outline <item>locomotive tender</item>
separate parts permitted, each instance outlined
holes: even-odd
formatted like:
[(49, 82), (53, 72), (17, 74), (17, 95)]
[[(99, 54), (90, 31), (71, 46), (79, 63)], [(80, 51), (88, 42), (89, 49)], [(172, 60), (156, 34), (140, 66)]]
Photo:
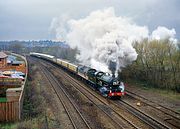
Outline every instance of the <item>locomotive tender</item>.
[(79, 77), (84, 80), (88, 83), (95, 89), (100, 92), (103, 96), (111, 98), (114, 97), (120, 98), (125, 95), (125, 88), (123, 82), (121, 82), (116, 78), (111, 76), (110, 74), (102, 72), (103, 71), (97, 71), (97, 70), (87, 66), (81, 65), (76, 65), (64, 60), (56, 58), (55, 56), (47, 55), (48, 54), (36, 53), (33, 52), (29, 54), (32, 56), (33, 56), (47, 60), (57, 64), (64, 68), (73, 73)]

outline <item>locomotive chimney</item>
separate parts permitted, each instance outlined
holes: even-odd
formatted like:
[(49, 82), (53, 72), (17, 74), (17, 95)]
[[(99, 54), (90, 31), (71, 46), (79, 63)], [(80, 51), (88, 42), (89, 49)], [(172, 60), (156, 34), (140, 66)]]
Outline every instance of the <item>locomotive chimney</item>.
[(113, 73), (112, 75), (113, 79), (115, 77), (115, 73)]
[(112, 76), (113, 77), (115, 77), (116, 66), (116, 62), (114, 61), (110, 61), (109, 64), (109, 70), (111, 70)]

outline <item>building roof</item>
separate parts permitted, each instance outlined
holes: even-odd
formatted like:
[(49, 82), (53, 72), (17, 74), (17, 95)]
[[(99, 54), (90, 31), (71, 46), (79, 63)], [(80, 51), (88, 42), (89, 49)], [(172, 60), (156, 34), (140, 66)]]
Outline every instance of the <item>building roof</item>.
[(4, 52), (0, 52), (0, 56), (1, 60), (2, 58), (6, 58), (7, 56)]

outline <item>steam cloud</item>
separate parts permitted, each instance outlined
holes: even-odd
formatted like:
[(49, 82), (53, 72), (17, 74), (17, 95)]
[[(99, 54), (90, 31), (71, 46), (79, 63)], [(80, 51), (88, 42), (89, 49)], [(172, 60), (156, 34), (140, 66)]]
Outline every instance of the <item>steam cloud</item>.
[[(155, 29), (150, 37), (149, 34), (149, 29), (145, 26), (139, 26), (134, 23), (131, 19), (123, 17), (116, 16), (113, 8), (109, 8), (107, 9), (94, 11), (88, 16), (82, 19), (76, 20), (68, 20), (67, 25), (69, 30), (64, 38), (69, 45), (73, 48), (77, 47), (80, 51), (80, 55), (77, 55), (77, 59), (85, 65), (107, 72), (117, 73), (117, 71), (131, 63), (137, 58), (137, 54), (135, 50), (132, 45), (134, 41), (139, 41), (145, 38), (151, 38), (152, 39), (169, 37), (170, 38), (174, 38), (175, 33), (175, 29), (169, 30), (164, 27), (158, 27), (156, 31)], [(61, 21), (55, 20), (57, 21), (53, 21), (52, 26), (55, 24), (56, 26), (54, 27), (57, 35), (57, 39), (61, 39), (64, 34), (60, 34), (65, 30), (62, 27)]]
[(164, 39), (168, 39), (175, 43), (177, 42), (177, 39), (175, 39), (175, 35), (176, 33), (175, 29), (172, 29), (170, 30), (165, 27), (159, 26), (157, 29), (152, 32), (151, 38), (157, 40)]

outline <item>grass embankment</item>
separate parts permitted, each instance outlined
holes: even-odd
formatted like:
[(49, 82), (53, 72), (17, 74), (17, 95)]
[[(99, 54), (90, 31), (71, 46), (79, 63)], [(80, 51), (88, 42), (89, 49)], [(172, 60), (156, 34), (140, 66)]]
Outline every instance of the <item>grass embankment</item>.
[(1, 124), (0, 122), (0, 129), (16, 129), (17, 128), (17, 124), (13, 123), (3, 123)]
[[(37, 71), (36, 67), (33, 65), (32, 64), (32, 69), (34, 69), (29, 72), (30, 77), (29, 75), (25, 88), (25, 93), (23, 107), (23, 113), (22, 120), (18, 122), (10, 123), (0, 123), (0, 129), (32, 129), (49, 128), (54, 128), (54, 124), (46, 114), (47, 114), (47, 106), (46, 101), (43, 95), (44, 92), (42, 86), (41, 81), (37, 73), (32, 71)], [(2, 100), (5, 101), (5, 99)]]
[(23, 108), (23, 120), (17, 124), (17, 128), (19, 129), (24, 128), (28, 129), (32, 129), (47, 128), (49, 123), (47, 123), (48, 119), (46, 115), (46, 101), (44, 97), (43, 96), (43, 90), (41, 82), (41, 77), (40, 79), (39, 74), (35, 73), (37, 72), (37, 67), (33, 65), (31, 67), (31, 71), (30, 71), (27, 84), (25, 88), (25, 96)]

